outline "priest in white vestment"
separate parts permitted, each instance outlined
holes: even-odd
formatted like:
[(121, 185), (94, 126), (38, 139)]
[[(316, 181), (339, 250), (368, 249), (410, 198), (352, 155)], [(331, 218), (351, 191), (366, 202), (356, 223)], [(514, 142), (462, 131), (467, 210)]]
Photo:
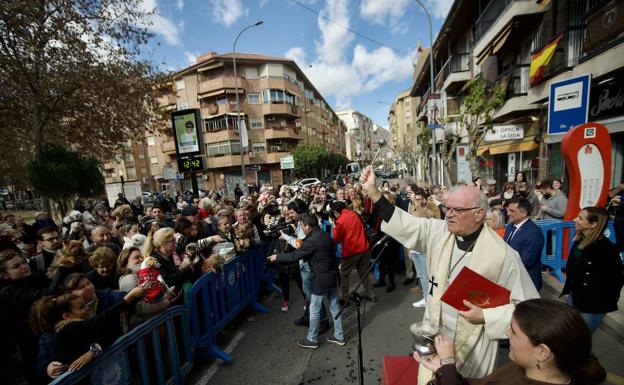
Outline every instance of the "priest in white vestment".
[[(509, 245), (488, 226), (484, 226), (487, 199), (483, 193), (473, 187), (463, 186), (452, 189), (444, 203), (447, 209), (446, 220), (417, 218), (392, 205), (383, 197), (376, 185), (376, 178), (369, 165), (363, 172), (361, 179), (363, 189), (373, 201), (383, 220), (381, 229), (408, 248), (415, 250), (427, 256), (427, 263), (430, 280), (430, 291), (422, 294), (427, 296), (424, 320), (438, 325), (444, 334), (454, 341), (457, 369), (465, 378), (481, 378), (492, 372), (495, 367), (499, 340), (507, 338), (505, 332), (510, 324), (515, 304), (528, 299), (540, 297), (519, 256)], [(469, 311), (459, 311), (441, 301), (441, 295), (465, 265), (469, 268), (490, 280), (511, 291), (510, 304), (493, 308), (483, 309), (464, 301)], [(418, 385), (425, 385), (433, 373), (421, 365), (419, 369)]]

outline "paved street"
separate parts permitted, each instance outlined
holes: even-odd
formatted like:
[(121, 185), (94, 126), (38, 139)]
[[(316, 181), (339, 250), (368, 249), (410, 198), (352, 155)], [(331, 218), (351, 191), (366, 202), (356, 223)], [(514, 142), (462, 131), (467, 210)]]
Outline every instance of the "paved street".
[[(341, 347), (323, 342), (318, 350), (309, 350), (298, 347), (294, 341), (305, 336), (306, 329), (293, 325), (293, 320), (301, 316), (302, 302), (300, 293), (293, 291), (291, 309), (285, 314), (280, 311), (281, 298), (275, 294), (265, 301), (272, 313), (255, 315), (249, 320), (243, 317), (233, 329), (228, 331), (220, 343), (221, 348), (228, 347), (235, 361), (228, 365), (222, 365), (217, 361), (201, 359), (187, 379), (187, 384), (234, 384), (238, 385), (257, 384), (312, 384), (316, 385), (357, 384), (357, 341), (355, 312), (352, 308), (345, 312), (345, 329), (348, 341), (346, 346)], [(421, 319), (424, 310), (412, 308), (411, 303), (420, 298), (420, 291), (412, 284), (409, 289), (401, 285), (404, 276), (398, 275), (396, 292), (386, 294), (383, 288), (376, 289), (380, 301), (375, 304), (367, 303), (363, 336), (365, 384), (381, 384), (381, 362), (384, 355), (408, 355), (411, 351), (411, 338), (408, 325)], [(610, 373), (608, 384), (624, 385), (624, 347), (609, 335), (599, 329), (594, 335), (594, 352)], [(352, 274), (351, 282), (355, 282), (356, 276)]]

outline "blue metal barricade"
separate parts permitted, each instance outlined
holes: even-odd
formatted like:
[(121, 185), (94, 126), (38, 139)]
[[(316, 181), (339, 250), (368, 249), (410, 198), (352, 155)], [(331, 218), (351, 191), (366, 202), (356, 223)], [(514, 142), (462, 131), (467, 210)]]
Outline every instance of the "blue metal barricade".
[[(537, 223), (541, 230), (545, 240), (552, 239), (552, 250), (548, 250), (547, 246), (548, 241), (545, 242), (542, 250), (541, 262), (552, 269), (551, 274), (558, 278), (560, 282), (564, 282), (565, 279), (561, 269), (565, 266), (566, 262), (563, 258), (563, 249), (569, 250), (572, 244), (572, 240), (574, 236), (574, 226), (573, 222), (553, 221), (538, 221)], [(569, 229), (569, 235), (567, 244), (563, 245), (564, 239), (564, 229)]]
[(171, 384), (183, 385), (186, 376), (190, 371), (194, 363), (194, 349), (190, 332), (188, 310), (187, 306), (175, 306), (163, 313), (150, 319), (120, 338), (99, 357), (78, 371), (67, 372), (53, 381), (50, 385), (72, 385), (87, 379), (94, 385), (123, 384), (140, 384), (145, 385), (156, 384), (160, 385)]
[[(570, 221), (549, 220), (534, 221), (540, 227), (546, 241), (542, 251), (541, 262), (552, 269), (551, 273), (557, 277), (563, 283), (565, 279), (561, 269), (566, 266), (567, 260), (563, 259), (564, 251), (570, 251), (575, 233), (574, 226), (574, 222)], [(614, 222), (610, 220), (604, 234), (613, 242), (615, 242)], [(569, 232), (568, 242), (564, 245), (564, 229), (570, 229)], [(550, 238), (553, 250), (548, 250), (547, 246)]]
[(259, 285), (261, 284), (264, 265), (264, 252), (262, 248), (254, 248), (225, 264), (220, 272), (216, 273), (212, 272), (205, 274), (196, 281), (189, 291), (188, 296), (188, 303), (191, 313), (191, 332), (196, 349), (199, 354), (219, 358), (226, 362), (230, 362), (233, 360), (231, 356), (220, 349), (216, 343), (216, 336), (229, 322), (248, 306), (257, 311), (268, 313), (268, 309), (264, 306), (257, 302)]

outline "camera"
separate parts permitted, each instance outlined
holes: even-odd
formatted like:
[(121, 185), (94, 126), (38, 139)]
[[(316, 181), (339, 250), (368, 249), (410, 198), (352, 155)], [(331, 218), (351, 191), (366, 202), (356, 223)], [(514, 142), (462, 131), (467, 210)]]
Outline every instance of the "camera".
[(276, 222), (274, 223), (270, 223), (264, 231), (265, 236), (270, 239), (275, 239), (279, 238), (280, 234), (282, 231), (288, 235), (295, 236), (295, 231), (292, 226), (293, 222)]

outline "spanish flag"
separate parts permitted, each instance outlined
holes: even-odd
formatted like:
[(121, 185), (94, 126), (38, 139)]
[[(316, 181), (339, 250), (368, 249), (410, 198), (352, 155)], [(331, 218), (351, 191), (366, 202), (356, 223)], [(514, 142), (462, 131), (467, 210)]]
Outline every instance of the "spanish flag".
[(554, 55), (556, 49), (560, 41), (563, 37), (563, 33), (539, 51), (531, 54), (530, 71), (530, 77), (529, 81), (531, 86), (537, 85), (541, 82), (544, 72), (550, 61)]

